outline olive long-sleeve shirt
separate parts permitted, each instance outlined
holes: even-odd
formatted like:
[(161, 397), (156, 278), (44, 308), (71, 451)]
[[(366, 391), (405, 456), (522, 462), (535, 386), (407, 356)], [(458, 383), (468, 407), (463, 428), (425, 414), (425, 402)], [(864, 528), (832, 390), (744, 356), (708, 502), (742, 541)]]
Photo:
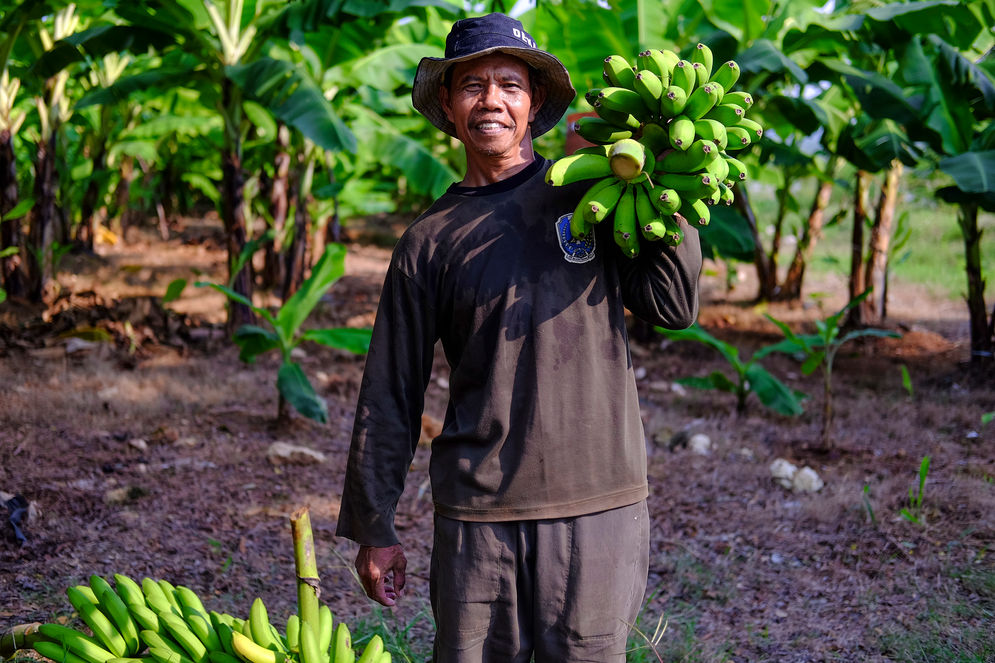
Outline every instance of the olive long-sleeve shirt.
[(678, 248), (643, 241), (640, 256), (629, 260), (614, 244), (608, 222), (600, 224), (594, 241), (580, 242), (569, 237), (569, 215), (589, 183), (553, 188), (543, 181), (550, 161), (538, 157), (528, 168), (496, 184), (471, 189), (454, 185), (406, 230), (396, 245), (384, 283), (358, 402), (336, 534), (366, 545), (387, 546), (398, 542), (392, 520), (420, 434), (425, 391), (430, 377), (435, 345), (440, 338), (450, 368), (450, 398), (441, 434), (432, 441), (430, 469), (435, 512), (454, 519), (488, 521), (570, 517), (636, 503), (647, 495), (645, 443), (624, 319), (625, 308), (649, 322), (669, 328), (687, 328), (697, 316), (701, 254), (696, 230), (685, 226), (685, 239)]

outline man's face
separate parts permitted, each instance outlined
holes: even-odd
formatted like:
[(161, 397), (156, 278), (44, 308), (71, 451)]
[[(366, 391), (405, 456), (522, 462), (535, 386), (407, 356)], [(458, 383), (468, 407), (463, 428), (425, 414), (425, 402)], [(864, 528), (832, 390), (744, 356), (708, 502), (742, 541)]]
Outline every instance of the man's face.
[(542, 91), (532, 89), (527, 64), (514, 57), (499, 52), (454, 65), (450, 87), (440, 89), (442, 106), (448, 118), (455, 125), (457, 136), (469, 151), (486, 156), (518, 156), (522, 142), (530, 140), (529, 125), (542, 101)]

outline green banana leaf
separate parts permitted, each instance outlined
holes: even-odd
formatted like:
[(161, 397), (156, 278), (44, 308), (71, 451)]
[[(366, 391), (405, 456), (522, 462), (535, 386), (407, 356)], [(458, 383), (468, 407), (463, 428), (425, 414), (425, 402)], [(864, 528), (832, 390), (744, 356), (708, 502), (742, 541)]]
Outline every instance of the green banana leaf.
[(393, 90), (399, 87), (411, 87), (418, 64), (422, 57), (442, 57), (443, 49), (435, 45), (403, 44), (396, 44), (380, 48), (351, 63), (351, 78), (357, 83), (356, 87), (363, 84), (382, 90)]
[(263, 57), (249, 64), (229, 66), (225, 69), (227, 77), (240, 87), (245, 97), (264, 106), (279, 120), (301, 132), (307, 138), (325, 150), (354, 152), (356, 148), (356, 138), (341, 121), (317, 84), (308, 76), (300, 72), (293, 63)]
[(224, 294), (230, 299), (234, 301), (250, 308), (258, 315), (275, 327), (275, 318), (268, 310), (255, 306), (248, 298), (243, 295), (224, 285), (208, 282), (198, 281), (193, 284), (197, 287), (210, 287)]
[(134, 126), (124, 130), (120, 134), (120, 140), (139, 140), (148, 139), (157, 140), (174, 133), (185, 138), (206, 136), (223, 128), (223, 120), (216, 115), (179, 115), (167, 113), (162, 113), (149, 118)]
[(797, 82), (801, 84), (808, 83), (809, 75), (802, 69), (789, 57), (778, 48), (774, 43), (767, 39), (757, 39), (750, 47), (740, 52), (735, 59), (744, 73), (759, 73), (764, 71), (777, 74), (788, 74)]
[(183, 57), (175, 66), (166, 66), (121, 78), (109, 87), (97, 88), (83, 96), (76, 104), (77, 109), (93, 105), (109, 105), (129, 99), (133, 94), (148, 92), (161, 92), (183, 86), (190, 86), (206, 74), (198, 69), (196, 61)]
[(711, 335), (695, 322), (691, 327), (681, 330), (670, 330), (655, 326), (655, 330), (671, 340), (690, 340), (702, 343), (718, 351), (729, 364), (740, 374), (744, 372), (745, 366), (739, 357), (739, 350), (734, 346)]
[(356, 328), (337, 328), (333, 329), (315, 329), (305, 331), (301, 336), (302, 340), (315, 342), (330, 348), (343, 350), (357, 354), (364, 354), (368, 352), (371, 340), (372, 330)]
[(253, 363), (258, 355), (280, 347), (281, 341), (278, 335), (274, 332), (255, 325), (246, 324), (239, 327), (233, 335), (233, 341), (240, 349), (239, 359), (246, 363)]
[(712, 389), (734, 394), (738, 392), (738, 385), (720, 371), (714, 371), (707, 376), (681, 378), (675, 381), (676, 383), (696, 389), (707, 390)]
[(109, 53), (131, 52), (140, 55), (151, 49), (159, 50), (175, 42), (175, 32), (168, 32), (137, 26), (109, 24), (95, 27), (79, 32), (57, 42), (28, 69), (30, 73), (41, 78), (47, 78), (75, 63), (95, 60)]
[(897, 159), (909, 166), (916, 166), (923, 153), (910, 139), (905, 129), (890, 119), (866, 121), (862, 118), (857, 124), (848, 126), (841, 134), (837, 143), (837, 153), (859, 168), (872, 172), (878, 172), (887, 169), (893, 160)]
[(187, 280), (182, 278), (178, 278), (173, 280), (169, 283), (161, 301), (163, 305), (173, 302), (179, 298), (187, 285)]
[(867, 18), (884, 26), (893, 25), (910, 34), (933, 34), (961, 49), (968, 49), (985, 27), (966, 2), (959, 0), (929, 0), (908, 2), (890, 2), (869, 9), (864, 12)]
[(321, 257), (312, 269), (311, 275), (303, 282), (298, 290), (284, 303), (272, 323), (283, 339), (292, 339), (318, 302), (331, 285), (344, 274), (346, 249), (342, 244), (331, 243), (327, 246)]
[(299, 365), (293, 362), (284, 362), (278, 371), (277, 386), (280, 393), (301, 415), (322, 423), (328, 423), (327, 403), (316, 393)]
[(767, 0), (701, 0), (701, 6), (709, 22), (733, 36), (743, 46), (748, 45), (763, 33), (765, 28), (765, 20), (771, 12), (771, 2)]
[(786, 416), (799, 416), (805, 411), (800, 400), (807, 398), (806, 394), (790, 388), (758, 364), (753, 364), (746, 370), (746, 377), (750, 391), (754, 392), (763, 405), (772, 410)]
[(877, 72), (865, 70), (839, 60), (825, 59), (812, 66), (815, 75), (830, 80), (836, 77), (842, 78), (849, 86), (854, 96), (860, 104), (861, 113), (880, 119), (890, 119), (902, 126), (917, 126), (919, 122), (919, 112), (922, 101), (921, 97), (911, 96), (894, 81)]
[(712, 221), (708, 226), (698, 229), (702, 252), (705, 257), (714, 259), (718, 256), (723, 258), (747, 262), (751, 262), (754, 258), (754, 247), (752, 235), (747, 220), (732, 207), (722, 206), (714, 206), (711, 211)]

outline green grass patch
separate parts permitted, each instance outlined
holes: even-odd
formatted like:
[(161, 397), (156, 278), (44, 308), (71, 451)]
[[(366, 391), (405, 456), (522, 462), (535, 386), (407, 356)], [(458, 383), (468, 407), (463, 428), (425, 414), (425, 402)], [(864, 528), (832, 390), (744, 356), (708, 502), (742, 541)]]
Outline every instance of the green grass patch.
[(950, 580), (942, 590), (928, 592), (926, 609), (916, 616), (917, 624), (912, 629), (906, 625), (894, 625), (887, 629), (880, 639), (881, 652), (899, 663), (985, 663), (995, 660), (995, 594), (995, 569), (968, 566), (953, 569), (947, 573)]

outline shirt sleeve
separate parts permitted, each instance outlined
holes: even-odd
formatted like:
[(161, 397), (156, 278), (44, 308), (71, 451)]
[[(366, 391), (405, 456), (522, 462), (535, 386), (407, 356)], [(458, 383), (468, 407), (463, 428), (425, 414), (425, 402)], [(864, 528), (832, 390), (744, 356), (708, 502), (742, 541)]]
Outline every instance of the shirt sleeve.
[(635, 258), (630, 260), (615, 252), (618, 257), (618, 269), (624, 304), (633, 314), (652, 324), (669, 329), (683, 329), (692, 325), (697, 318), (699, 305), (698, 282), (702, 264), (702, 258), (698, 231), (682, 219), (678, 219), (684, 231), (684, 240), (676, 247), (670, 247), (661, 241), (640, 243), (641, 253)]
[(420, 435), (425, 392), (431, 373), (436, 338), (434, 309), (430, 307), (423, 290), (392, 263), (388, 271), (381, 294), (358, 400), (336, 533), (364, 545), (386, 547), (399, 542), (394, 527), (394, 515)]

